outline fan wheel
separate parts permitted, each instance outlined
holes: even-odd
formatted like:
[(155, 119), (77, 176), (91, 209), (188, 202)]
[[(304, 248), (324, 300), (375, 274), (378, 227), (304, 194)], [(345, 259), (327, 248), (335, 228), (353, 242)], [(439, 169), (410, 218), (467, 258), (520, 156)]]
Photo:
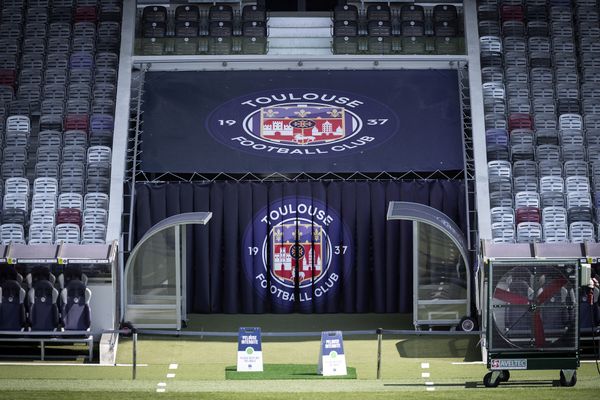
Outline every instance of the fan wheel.
[(463, 317), (459, 323), (458, 328), (459, 331), (470, 332), (474, 330), (476, 326), (476, 323), (474, 319), (469, 317)]
[(574, 371), (572, 377), (568, 380), (562, 369), (560, 372), (560, 385), (564, 387), (572, 387), (576, 385), (577, 381), (577, 375), (576, 371)]
[(509, 370), (502, 370), (500, 374), (500, 376), (498, 380), (502, 382), (508, 382), (510, 378), (510, 374)]
[(498, 378), (494, 380), (492, 380), (492, 372), (488, 372), (484, 377), (483, 380), (485, 387), (496, 387), (499, 385), (500, 381), (500, 379)]

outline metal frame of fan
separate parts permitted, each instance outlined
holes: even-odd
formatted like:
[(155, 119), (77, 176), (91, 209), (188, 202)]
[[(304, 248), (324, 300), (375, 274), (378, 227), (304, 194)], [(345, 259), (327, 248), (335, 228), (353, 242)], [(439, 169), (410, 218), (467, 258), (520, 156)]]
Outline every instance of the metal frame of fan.
[(490, 261), (488, 272), (487, 326), (486, 333), (488, 356), (487, 365), (490, 372), (484, 376), (484, 386), (495, 387), (501, 382), (509, 381), (510, 370), (527, 370), (560, 369), (560, 385), (565, 386), (575, 386), (577, 379), (576, 370), (579, 365), (578, 299), (579, 277), (579, 265), (576, 261), (560, 262), (538, 261), (521, 262)]

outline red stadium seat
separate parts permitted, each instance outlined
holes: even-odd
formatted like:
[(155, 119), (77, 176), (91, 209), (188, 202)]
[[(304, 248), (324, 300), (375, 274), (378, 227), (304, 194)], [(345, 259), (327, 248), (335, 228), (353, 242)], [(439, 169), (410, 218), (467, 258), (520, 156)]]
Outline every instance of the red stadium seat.
[(514, 113), (509, 115), (509, 122), (508, 120), (509, 131), (512, 131), (516, 129), (526, 129), (533, 130), (533, 119), (530, 114), (518, 113)]
[(540, 209), (536, 207), (521, 207), (516, 210), (516, 224), (523, 222), (534, 222), (541, 223), (541, 218)]
[(81, 226), (82, 220), (82, 214), (80, 210), (73, 208), (62, 208), (57, 211), (56, 224), (60, 224), (69, 223), (75, 224)]
[(83, 131), (87, 133), (89, 130), (89, 115), (85, 114), (69, 114), (65, 117), (64, 126), (64, 130), (79, 130)]
[(500, 13), (501, 18), (502, 22), (511, 20), (518, 21), (524, 21), (525, 18), (524, 13), (524, 9), (522, 5), (510, 5), (506, 4), (501, 6)]

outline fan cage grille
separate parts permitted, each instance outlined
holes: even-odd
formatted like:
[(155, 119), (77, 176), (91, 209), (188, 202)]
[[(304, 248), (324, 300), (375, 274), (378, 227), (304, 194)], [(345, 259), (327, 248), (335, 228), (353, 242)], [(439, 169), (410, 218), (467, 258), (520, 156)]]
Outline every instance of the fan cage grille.
[(578, 298), (577, 265), (567, 264), (491, 264), (488, 305), (488, 342), (490, 351), (515, 352), (571, 351), (578, 349)]

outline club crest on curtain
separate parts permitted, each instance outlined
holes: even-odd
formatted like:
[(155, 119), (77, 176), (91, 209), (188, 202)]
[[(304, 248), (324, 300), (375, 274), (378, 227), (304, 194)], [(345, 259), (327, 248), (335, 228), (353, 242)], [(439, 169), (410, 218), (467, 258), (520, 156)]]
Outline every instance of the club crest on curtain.
[(343, 279), (351, 272), (352, 248), (351, 237), (338, 212), (319, 200), (307, 197), (294, 197), (278, 199), (259, 211), (246, 229), (243, 240), (243, 263), (245, 275), (262, 298), (269, 298), (275, 310), (284, 311), (302, 310), (320, 308), (329, 301), (334, 302)]

